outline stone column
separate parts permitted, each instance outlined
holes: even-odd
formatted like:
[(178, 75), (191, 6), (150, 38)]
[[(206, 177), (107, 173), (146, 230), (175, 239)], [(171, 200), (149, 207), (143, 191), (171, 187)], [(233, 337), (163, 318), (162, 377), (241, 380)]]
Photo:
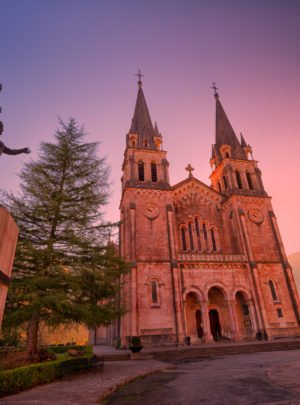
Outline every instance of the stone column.
[(0, 207), (0, 328), (2, 322), (4, 311), (8, 288), (10, 282), (13, 263), (18, 236), (18, 230), (17, 226), (9, 212), (3, 207)]
[(297, 290), (292, 272), (286, 256), (284, 248), (279, 229), (277, 223), (276, 218), (273, 211), (269, 211), (269, 216), (271, 221), (271, 225), (275, 241), (283, 268), (287, 286), (295, 316), (298, 325), (300, 325), (300, 302)]
[(137, 324), (138, 320), (137, 305), (138, 307), (137, 299), (138, 295), (137, 286), (137, 276), (136, 253), (136, 210), (135, 203), (130, 203), (130, 242), (131, 248), (130, 250), (132, 267), (131, 268), (130, 292), (131, 294), (131, 325), (130, 332), (131, 336), (138, 336), (138, 326)]
[(183, 343), (183, 330), (182, 323), (183, 313), (181, 305), (181, 295), (179, 279), (178, 270), (176, 259), (175, 239), (173, 209), (171, 205), (166, 205), (167, 215), (168, 234), (169, 244), (169, 249), (171, 272), (172, 281), (173, 299), (174, 315), (176, 335), (177, 343)]
[(250, 241), (247, 229), (244, 212), (240, 210), (240, 216), (242, 232), (245, 243), (246, 252), (250, 263), (250, 278), (251, 288), (253, 289), (255, 304), (256, 311), (260, 330), (264, 330), (267, 326), (268, 322), (265, 310), (265, 306), (263, 298), (260, 284), (256, 265), (253, 255)]
[(203, 325), (203, 339), (205, 343), (212, 342), (214, 341), (213, 337), (211, 333), (209, 316), (208, 311), (208, 306), (207, 301), (203, 301), (202, 303), (201, 301), (201, 313)]
[(253, 300), (246, 300), (245, 302), (248, 306), (249, 311), (250, 315), (251, 324), (253, 333), (253, 336), (255, 336), (259, 329), (256, 321), (254, 305), (252, 301)]
[(236, 310), (235, 305), (236, 307), (236, 302), (233, 298), (233, 300), (227, 300), (227, 307), (229, 311), (230, 315), (231, 324), (232, 334), (234, 340), (239, 340), (241, 337), (239, 330), (238, 320), (237, 319)]

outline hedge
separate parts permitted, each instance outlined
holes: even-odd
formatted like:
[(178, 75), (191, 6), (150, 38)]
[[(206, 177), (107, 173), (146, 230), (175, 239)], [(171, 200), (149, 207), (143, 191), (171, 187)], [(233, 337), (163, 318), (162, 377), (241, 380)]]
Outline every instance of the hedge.
[(48, 362), (29, 365), (9, 370), (0, 371), (0, 397), (17, 393), (41, 384), (49, 383), (66, 375), (71, 374), (85, 369), (92, 368), (94, 359), (93, 355), (90, 353), (80, 357), (61, 361), (57, 360)]

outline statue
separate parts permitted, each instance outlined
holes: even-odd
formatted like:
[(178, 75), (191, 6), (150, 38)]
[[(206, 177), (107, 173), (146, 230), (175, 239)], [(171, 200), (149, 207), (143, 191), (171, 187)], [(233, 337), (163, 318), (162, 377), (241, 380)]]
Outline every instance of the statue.
[[(28, 154), (32, 152), (31, 151), (28, 147), (20, 149), (11, 149), (7, 147), (6, 146), (1, 140), (0, 142), (0, 155), (1, 157), (2, 153), (9, 155), (16, 155), (24, 153)], [(0, 135), (2, 135), (4, 128), (3, 122), (1, 120), (0, 122)], [(0, 93), (2, 89), (2, 84), (0, 84)], [(1, 106), (0, 108), (0, 114), (1, 112)]]

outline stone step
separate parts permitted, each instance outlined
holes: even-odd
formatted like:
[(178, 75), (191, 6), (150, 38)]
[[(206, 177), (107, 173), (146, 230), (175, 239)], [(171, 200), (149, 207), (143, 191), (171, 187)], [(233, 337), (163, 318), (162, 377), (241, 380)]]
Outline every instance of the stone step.
[(296, 342), (286, 342), (255, 344), (243, 345), (237, 346), (222, 347), (186, 349), (174, 351), (158, 352), (152, 352), (153, 357), (158, 360), (164, 361), (168, 361), (181, 360), (195, 358), (201, 358), (211, 356), (215, 356), (235, 354), (244, 354), (257, 352), (289, 350), (300, 349), (300, 341)]
[[(300, 349), (300, 339), (293, 341), (267, 342), (243, 344), (232, 344), (209, 347), (204, 345), (200, 347), (196, 347), (180, 348), (176, 350), (167, 348), (163, 351), (152, 350), (144, 350), (142, 354), (152, 355), (154, 359), (162, 361), (173, 361), (196, 358), (203, 358), (213, 356), (217, 356), (237, 354), (243, 354), (259, 352), (279, 351)], [(106, 361), (122, 361), (131, 359), (129, 352), (122, 353), (101, 355), (96, 357), (102, 358)]]

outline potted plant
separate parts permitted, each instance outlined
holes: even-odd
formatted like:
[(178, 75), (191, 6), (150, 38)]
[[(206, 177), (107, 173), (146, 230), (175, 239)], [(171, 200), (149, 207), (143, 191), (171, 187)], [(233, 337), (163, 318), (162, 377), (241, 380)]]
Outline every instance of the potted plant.
[(133, 336), (131, 339), (131, 344), (132, 344), (129, 348), (132, 352), (133, 353), (137, 353), (141, 351), (143, 347), (142, 345), (141, 347), (141, 341), (139, 337), (137, 336)]

